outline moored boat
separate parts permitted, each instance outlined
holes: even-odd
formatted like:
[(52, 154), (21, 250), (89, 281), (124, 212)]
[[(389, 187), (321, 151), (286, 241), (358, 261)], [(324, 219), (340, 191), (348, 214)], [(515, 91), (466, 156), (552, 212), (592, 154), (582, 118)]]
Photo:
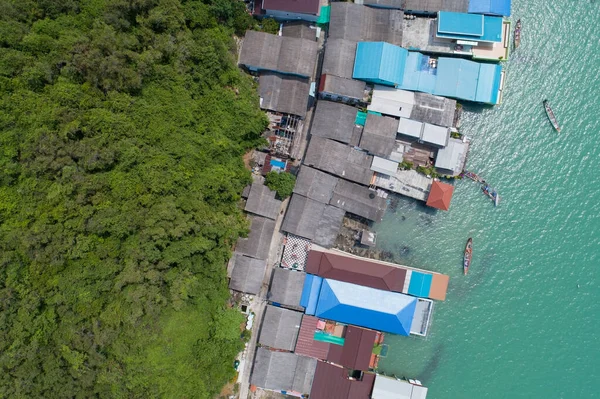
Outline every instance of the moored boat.
[(485, 194), (493, 201), (495, 206), (497, 206), (499, 202), (500, 198), (499, 194), (497, 193), (495, 189), (486, 184), (481, 187), (482, 190), (484, 194)]
[(545, 99), (543, 102), (543, 105), (549, 120), (556, 131), (559, 132), (561, 131), (554, 113), (550, 107), (548, 100)]
[(515, 49), (519, 47), (521, 39), (521, 20), (519, 19), (516, 24), (516, 26), (514, 32), (514, 47)]
[(476, 174), (472, 172), (466, 170), (462, 172), (462, 176), (466, 177), (474, 181), (479, 183), (483, 183), (484, 181), (481, 177)]
[(464, 275), (466, 275), (470, 266), (472, 257), (472, 238), (470, 237), (467, 241), (467, 242), (464, 253), (463, 264), (463, 271)]

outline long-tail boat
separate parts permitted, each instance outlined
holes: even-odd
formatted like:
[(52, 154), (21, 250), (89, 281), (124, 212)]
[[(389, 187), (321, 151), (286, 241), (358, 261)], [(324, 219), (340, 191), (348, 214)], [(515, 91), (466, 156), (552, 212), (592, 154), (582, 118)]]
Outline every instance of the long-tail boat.
[(556, 131), (560, 133), (561, 129), (558, 124), (557, 120), (548, 102), (549, 101), (545, 99), (543, 102), (543, 105), (549, 120)]
[(463, 266), (463, 271), (464, 275), (466, 275), (470, 266), (471, 262), (472, 254), (472, 247), (473, 249), (472, 242), (472, 238), (468, 238), (464, 253)]
[(519, 19), (516, 24), (516, 26), (514, 32), (514, 47), (515, 49), (519, 47), (521, 39), (521, 20)]

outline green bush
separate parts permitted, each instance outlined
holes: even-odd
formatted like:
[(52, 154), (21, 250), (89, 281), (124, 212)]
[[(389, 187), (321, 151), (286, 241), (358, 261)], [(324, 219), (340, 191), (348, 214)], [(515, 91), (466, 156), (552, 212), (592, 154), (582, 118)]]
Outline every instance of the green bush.
[(296, 181), (296, 177), (288, 172), (284, 172), (280, 173), (272, 171), (266, 175), (265, 180), (265, 184), (272, 190), (277, 192), (277, 197), (280, 199), (284, 199), (288, 197), (292, 194)]
[(403, 161), (399, 164), (399, 168), (403, 170), (408, 170), (413, 169), (414, 165), (412, 162), (407, 161)]
[(275, 34), (279, 32), (280, 27), (280, 23), (275, 20), (272, 18), (263, 18), (261, 22), (261, 31), (268, 33)]

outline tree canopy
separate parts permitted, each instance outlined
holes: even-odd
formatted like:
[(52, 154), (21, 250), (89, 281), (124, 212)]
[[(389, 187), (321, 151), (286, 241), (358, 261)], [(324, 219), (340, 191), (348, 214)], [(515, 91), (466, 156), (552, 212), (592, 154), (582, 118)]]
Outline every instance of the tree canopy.
[(0, 0), (0, 397), (21, 398), (81, 397), (212, 398), (233, 375), (233, 357), (244, 346), (240, 338), (241, 314), (225, 306), (228, 298), (225, 265), (237, 236), (247, 231), (247, 222), (237, 206), (243, 187), (251, 181), (240, 156), (258, 143), (267, 121), (259, 109), (255, 83), (236, 68), (234, 32), (240, 33), (253, 23), (242, 2), (231, 0)]
[(292, 195), (296, 180), (296, 178), (293, 174), (286, 172), (282, 172), (270, 171), (265, 177), (265, 183), (271, 190), (276, 191), (277, 195), (280, 199), (284, 199)]

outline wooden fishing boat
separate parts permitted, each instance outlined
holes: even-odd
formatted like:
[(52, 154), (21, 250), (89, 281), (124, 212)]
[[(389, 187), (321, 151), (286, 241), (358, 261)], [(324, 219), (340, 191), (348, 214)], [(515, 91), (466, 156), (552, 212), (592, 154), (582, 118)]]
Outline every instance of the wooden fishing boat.
[(556, 118), (552, 110), (549, 105), (548, 100), (545, 99), (543, 102), (543, 105), (549, 120), (556, 131), (559, 132), (561, 131)]
[(519, 47), (521, 39), (521, 20), (519, 19), (516, 24), (516, 26), (514, 32), (514, 47), (515, 49)]
[(488, 185), (483, 185), (481, 188), (484, 194), (488, 196), (494, 203), (495, 206), (497, 206), (499, 202), (500, 198), (499, 194), (497, 193), (495, 189), (494, 189)]
[(484, 181), (481, 177), (476, 174), (472, 172), (466, 170), (462, 172), (462, 176), (466, 177), (474, 181), (479, 183), (483, 183)]
[(464, 275), (466, 275), (470, 266), (472, 257), (472, 238), (468, 238), (464, 253), (463, 266), (463, 271)]

